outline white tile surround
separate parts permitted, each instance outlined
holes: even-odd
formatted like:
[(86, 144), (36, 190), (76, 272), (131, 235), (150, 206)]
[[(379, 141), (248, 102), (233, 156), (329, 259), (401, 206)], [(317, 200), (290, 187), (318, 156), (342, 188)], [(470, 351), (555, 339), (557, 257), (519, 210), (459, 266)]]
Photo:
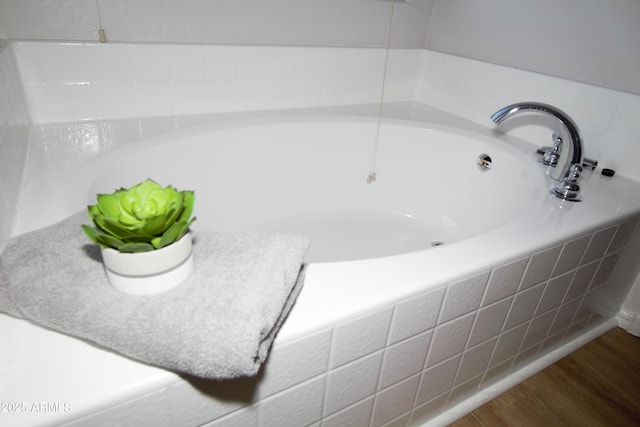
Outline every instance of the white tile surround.
[[(135, 44), (52, 43), (12, 42), (32, 120), (37, 123), (107, 120), (132, 117), (153, 117), (226, 112), (376, 103), (380, 101), (385, 59), (385, 49), (350, 48)], [(583, 134), (585, 155), (599, 161), (601, 167), (611, 168), (632, 179), (640, 181), (640, 170), (633, 159), (640, 157), (640, 124), (636, 119), (640, 111), (640, 96), (539, 74), (421, 49), (391, 49), (384, 95), (385, 102), (415, 100), (489, 127), (491, 113), (510, 103), (526, 100), (544, 102), (557, 106), (569, 114), (578, 124)], [(550, 144), (549, 131), (542, 126), (524, 125), (509, 132), (541, 146)]]
[[(85, 426), (125, 423), (138, 425), (281, 426), (419, 425), (481, 389), (488, 387), (537, 358), (591, 329), (603, 325), (618, 311), (624, 292), (636, 276), (640, 240), (637, 219), (593, 230), (522, 257), (491, 266), (471, 276), (439, 286), (300, 339), (276, 346), (259, 378), (222, 385), (200, 380), (170, 382), (132, 400), (123, 400), (67, 424)], [(211, 113), (374, 103), (379, 101), (385, 54), (378, 49), (181, 45), (151, 45), (14, 42), (0, 52), (0, 89), (9, 94), (0, 101), (0, 159), (1, 219), (0, 238), (13, 231), (5, 218), (17, 201), (28, 147), (43, 144), (50, 159), (29, 159), (28, 171), (35, 171), (39, 162), (54, 161), (61, 151), (71, 166), (118, 145), (208, 119), (192, 115)], [(587, 155), (639, 182), (640, 173), (633, 160), (638, 157), (640, 97), (430, 51), (392, 50), (384, 101), (418, 101), (490, 127), (488, 116), (502, 105), (526, 99), (551, 103), (569, 112), (584, 132)], [(548, 144), (548, 132), (529, 126), (510, 131), (541, 146)], [(30, 140), (28, 130), (31, 119), (35, 124)]]
[(9, 45), (0, 40), (0, 240), (9, 235), (13, 224), (13, 208), (17, 203), (22, 172), (27, 154), (29, 133), (31, 125), (26, 99), (23, 93), (23, 89), (13, 51)]
[[(347, 48), (191, 45), (53, 43), (19, 42), (14, 44), (23, 82), (35, 122), (41, 123), (165, 116), (208, 113), (371, 103), (379, 103), (386, 55), (384, 49)], [(389, 101), (413, 99), (420, 56), (420, 50), (400, 49), (389, 52), (388, 83), (384, 97)]]
[[(534, 360), (594, 328), (605, 330), (613, 326), (607, 320), (617, 312), (620, 286), (637, 273), (636, 255), (640, 247), (640, 228), (637, 219), (605, 227), (523, 257), (487, 269), (470, 277), (444, 284), (296, 340), (275, 346), (263, 370), (257, 378), (220, 383), (196, 379), (171, 382), (135, 399), (123, 400), (99, 411), (68, 422), (68, 426), (96, 426), (123, 423), (145, 426), (201, 425), (212, 426), (363, 426), (420, 425), (460, 403), (469, 396), (495, 384)], [(442, 420), (435, 418), (434, 425), (441, 425)]]

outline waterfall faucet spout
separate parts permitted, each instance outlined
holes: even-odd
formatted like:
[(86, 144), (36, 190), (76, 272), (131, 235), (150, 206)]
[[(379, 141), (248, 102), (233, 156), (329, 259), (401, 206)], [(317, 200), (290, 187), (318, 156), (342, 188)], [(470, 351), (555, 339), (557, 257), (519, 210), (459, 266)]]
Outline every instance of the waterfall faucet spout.
[(566, 136), (557, 165), (551, 176), (552, 185), (551, 192), (556, 196), (565, 200), (574, 201), (582, 200), (578, 181), (582, 168), (582, 139), (578, 128), (574, 121), (565, 113), (556, 107), (542, 103), (530, 102), (522, 102), (506, 106), (492, 115), (491, 119), (498, 125), (515, 116), (524, 113), (539, 113), (553, 118), (560, 127), (559, 132)]

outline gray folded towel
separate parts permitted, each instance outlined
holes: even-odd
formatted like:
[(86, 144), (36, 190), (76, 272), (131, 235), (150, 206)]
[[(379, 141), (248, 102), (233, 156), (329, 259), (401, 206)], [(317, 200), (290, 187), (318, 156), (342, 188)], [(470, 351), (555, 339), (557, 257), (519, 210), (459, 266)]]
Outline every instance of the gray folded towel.
[(145, 363), (205, 378), (222, 379), (255, 375), (266, 358), (272, 342), (294, 303), (304, 281), (303, 262), (309, 247), (308, 238), (279, 234), (194, 232), (194, 269), (190, 277), (179, 286), (165, 293), (145, 296), (123, 294), (110, 286), (103, 269), (99, 248), (89, 242), (79, 225), (88, 222), (85, 212), (80, 212), (57, 224), (10, 239), (0, 256), (0, 310), (67, 334), (88, 340)]

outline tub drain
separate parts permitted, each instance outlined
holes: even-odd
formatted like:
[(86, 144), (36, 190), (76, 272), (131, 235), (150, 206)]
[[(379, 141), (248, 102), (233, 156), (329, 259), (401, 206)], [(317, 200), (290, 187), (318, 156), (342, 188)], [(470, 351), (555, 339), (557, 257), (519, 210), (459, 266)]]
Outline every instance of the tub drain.
[(445, 242), (439, 241), (434, 241), (430, 243), (432, 247), (440, 246), (445, 244)]

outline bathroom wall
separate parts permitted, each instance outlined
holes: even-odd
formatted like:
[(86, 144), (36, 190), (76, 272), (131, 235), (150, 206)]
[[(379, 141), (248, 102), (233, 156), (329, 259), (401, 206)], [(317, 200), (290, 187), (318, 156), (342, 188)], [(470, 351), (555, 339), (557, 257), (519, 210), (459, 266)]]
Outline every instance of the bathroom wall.
[[(429, 49), (624, 91), (640, 94), (640, 25), (640, 2), (632, 0), (611, 0), (604, 2), (585, 2), (581, 0), (518, 2), (507, 0), (395, 0), (391, 44), (396, 47)], [(37, 1), (3, 0), (0, 4), (0, 36), (13, 39), (97, 41), (100, 20), (109, 41), (134, 42), (318, 46), (381, 47), (387, 44), (388, 19), (392, 4), (391, 0), (275, 0), (270, 1), (240, 0), (230, 2), (195, 0), (43, 0)]]
[[(109, 41), (130, 42), (189, 43), (265, 45), (327, 46), (386, 47), (392, 0), (273, 0), (269, 1), (249, 0), (222, 1), (213, 0), (45, 0), (30, 2), (19, 0), (3, 0), (0, 4), (0, 25), (5, 31), (6, 37), (14, 39), (30, 39), (98, 41), (99, 20)], [(423, 48), (430, 13), (434, 0), (396, 0), (394, 4), (394, 18), (399, 24), (394, 26), (391, 41), (395, 47)]]
[(506, 0), (436, 0), (429, 26), (429, 34), (426, 47), (435, 50), (550, 75), (633, 93), (640, 94), (640, 3), (636, 0), (612, 0), (602, 1), (566, 0), (561, 1), (553, 0), (520, 1)]
[(27, 153), (30, 123), (30, 119), (13, 51), (5, 41), (0, 40), (0, 242), (9, 236), (13, 222), (14, 207), (18, 199), (18, 189), (20, 185), (23, 166)]

